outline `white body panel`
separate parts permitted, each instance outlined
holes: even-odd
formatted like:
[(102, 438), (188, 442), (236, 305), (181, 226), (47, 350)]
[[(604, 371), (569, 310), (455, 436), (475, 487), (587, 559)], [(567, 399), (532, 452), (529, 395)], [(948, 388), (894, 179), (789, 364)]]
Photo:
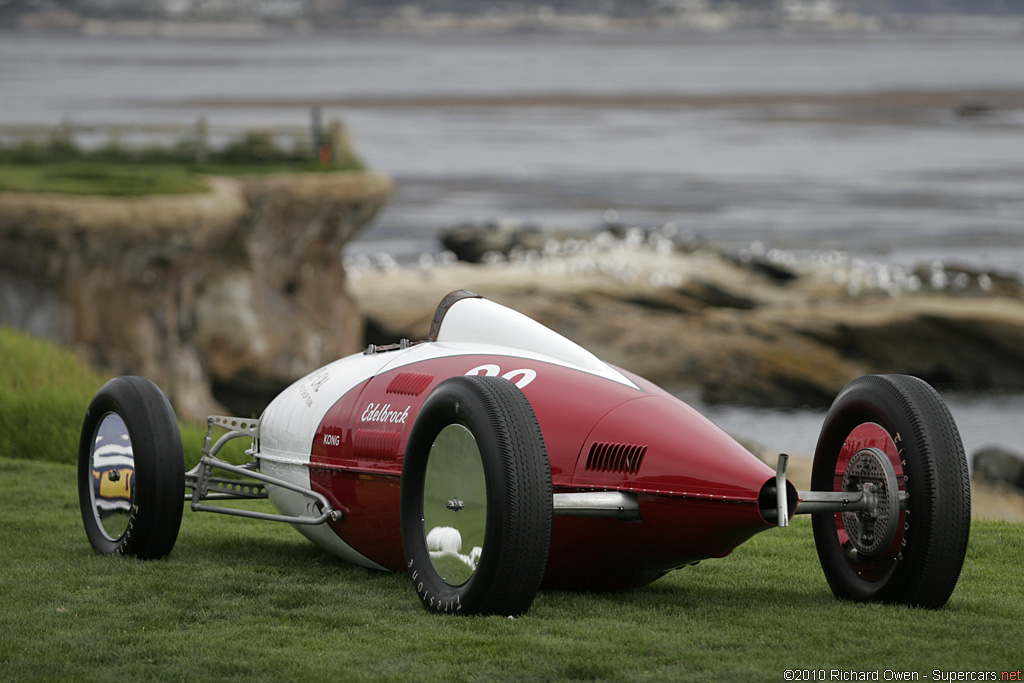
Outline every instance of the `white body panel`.
[[(586, 350), (528, 317), (486, 299), (469, 298), (456, 302), (448, 312), (434, 342), (419, 343), (401, 350), (367, 354), (354, 354), (338, 360), (300, 379), (275, 398), (261, 417), (259, 458), (276, 461), (308, 465), (315, 435), (325, 415), (338, 399), (357, 385), (380, 373), (418, 362), (444, 356), (475, 355), (510, 356), (560, 365), (603, 377), (635, 388), (634, 382)], [(473, 374), (486, 374), (484, 368)]]
[[(417, 362), (446, 356), (477, 355), (507, 356), (555, 364), (593, 374), (630, 386), (635, 386), (628, 378), (574, 343), (524, 315), (485, 299), (467, 298), (458, 301), (447, 311), (435, 341), (416, 344), (404, 349), (379, 353), (355, 354), (338, 360), (300, 379), (276, 397), (261, 416), (258, 453), (254, 454), (261, 471), (307, 489), (311, 489), (309, 465), (315, 436), (326, 414), (339, 398), (375, 375)], [(295, 525), (300, 532), (322, 548), (352, 563), (382, 569), (343, 542), (328, 525)], [(317, 516), (308, 497), (278, 487), (268, 486), (269, 497), (283, 514)], [(518, 364), (512, 363), (502, 368), (490, 363), (467, 369), (467, 374), (503, 374), (513, 381), (522, 381)]]
[(442, 343), (477, 344), (487, 348), (477, 352), (521, 356), (575, 368), (634, 386), (629, 380), (588, 351), (557, 333), (524, 315), (488, 300), (479, 298), (470, 298), (458, 301), (446, 315), (437, 336), (437, 341)]
[[(360, 354), (340, 359), (302, 378), (276, 397), (262, 414), (260, 425), (259, 452), (254, 455), (261, 472), (279, 478), (307, 489), (311, 489), (309, 465), (314, 436), (325, 415), (338, 398), (379, 371), (386, 363), (386, 357)], [(327, 524), (317, 525), (292, 525), (301, 533), (323, 549), (351, 563), (378, 569), (385, 569), (349, 547)], [(288, 489), (267, 485), (268, 493), (275, 506), (284, 514), (316, 517), (319, 513), (308, 509), (315, 503), (309, 498)]]

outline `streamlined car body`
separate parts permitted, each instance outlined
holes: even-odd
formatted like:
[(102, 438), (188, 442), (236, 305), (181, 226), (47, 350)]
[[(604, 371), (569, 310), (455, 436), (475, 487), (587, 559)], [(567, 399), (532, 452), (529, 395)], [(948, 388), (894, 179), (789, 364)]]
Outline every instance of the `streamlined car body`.
[[(688, 405), (645, 379), (609, 364), (532, 319), (469, 292), (456, 291), (441, 300), (427, 340), (380, 346), (340, 359), (300, 379), (271, 402), (258, 420), (213, 415), (201, 463), (185, 474), (174, 414), (160, 390), (142, 378), (116, 378), (98, 393), (85, 418), (80, 449), (80, 496), (87, 535), (98, 552), (160, 557), (169, 553), (177, 537), (183, 498), (193, 509), (288, 522), (323, 549), (356, 565), (408, 573), (424, 607), (434, 612), (519, 614), (527, 610), (539, 587), (585, 590), (620, 590), (643, 586), (672, 570), (708, 558), (723, 557), (757, 532), (787, 524), (791, 514), (812, 513), (819, 556), (832, 589), (840, 597), (941, 607), (956, 585), (966, 548), (970, 511), (966, 463), (954, 423), (937, 393), (920, 380), (897, 375), (856, 379), (839, 395), (826, 420), (815, 461), (811, 491), (799, 492), (785, 479), (786, 457), (773, 470)], [(251, 462), (238, 467), (216, 457), (222, 445), (233, 438), (252, 439)], [(269, 496), (279, 513), (254, 511), (230, 502)], [(121, 445), (114, 468), (106, 444), (122, 430), (129, 444), (127, 466)]]

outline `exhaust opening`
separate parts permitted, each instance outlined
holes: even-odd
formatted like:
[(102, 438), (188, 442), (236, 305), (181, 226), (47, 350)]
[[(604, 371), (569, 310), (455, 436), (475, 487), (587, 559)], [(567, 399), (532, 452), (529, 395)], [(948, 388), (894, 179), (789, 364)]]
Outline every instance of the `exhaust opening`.
[[(761, 487), (758, 497), (758, 510), (761, 517), (766, 523), (774, 526), (778, 526), (778, 500), (776, 478), (772, 477)], [(793, 516), (799, 502), (797, 491), (791, 482), (786, 479), (786, 505), (789, 517)]]

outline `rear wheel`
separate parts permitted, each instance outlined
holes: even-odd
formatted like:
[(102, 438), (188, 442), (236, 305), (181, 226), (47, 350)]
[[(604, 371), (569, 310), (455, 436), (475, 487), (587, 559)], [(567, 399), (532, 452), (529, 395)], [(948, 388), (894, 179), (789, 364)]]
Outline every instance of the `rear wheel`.
[(532, 603), (546, 567), (552, 520), (552, 491), (550, 467), (543, 437), (530, 403), (514, 383), (499, 377), (465, 376), (445, 380), (428, 396), (411, 432), (403, 466), (401, 489), (401, 528), (406, 563), (416, 591), (428, 611), (440, 613), (517, 615), (526, 611)]
[(81, 513), (88, 538), (94, 549), (101, 554), (124, 554), (146, 559), (159, 559), (170, 553), (179, 531), (184, 501), (184, 465), (182, 444), (174, 412), (165, 396), (155, 384), (143, 377), (128, 376), (112, 379), (100, 389), (91, 402), (84, 419), (80, 441), (78, 478)]
[[(843, 512), (814, 514), (812, 522), (818, 555), (828, 583), (836, 597), (854, 600), (898, 603), (937, 609), (947, 602), (958, 580), (966, 552), (970, 526), (970, 483), (965, 454), (958, 430), (943, 400), (931, 386), (917, 378), (899, 375), (864, 376), (852, 382), (837, 396), (826, 417), (816, 450), (811, 481), (813, 491), (872, 491), (883, 501), (874, 513)], [(884, 500), (896, 501), (905, 496), (904, 509), (892, 509)]]

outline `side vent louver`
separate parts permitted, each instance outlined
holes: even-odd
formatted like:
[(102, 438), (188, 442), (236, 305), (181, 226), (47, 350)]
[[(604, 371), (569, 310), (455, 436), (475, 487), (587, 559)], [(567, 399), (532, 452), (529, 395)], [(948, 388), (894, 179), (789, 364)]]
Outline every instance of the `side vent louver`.
[(386, 390), (386, 393), (415, 396), (421, 394), (430, 384), (434, 378), (433, 375), (413, 372), (401, 372), (391, 381)]
[(648, 446), (596, 442), (591, 446), (586, 463), (586, 469), (600, 471), (615, 471), (633, 474), (638, 472)]
[(354, 436), (353, 449), (356, 458), (374, 460), (388, 460), (397, 458), (401, 438), (400, 433), (377, 430), (357, 429)]

